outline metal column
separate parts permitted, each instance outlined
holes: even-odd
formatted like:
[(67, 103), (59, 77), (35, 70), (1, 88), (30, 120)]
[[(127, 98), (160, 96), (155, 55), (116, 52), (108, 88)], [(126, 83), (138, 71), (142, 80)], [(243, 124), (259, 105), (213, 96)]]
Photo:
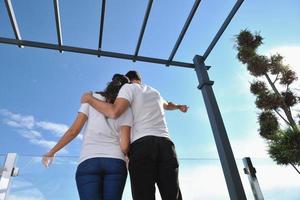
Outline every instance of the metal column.
[(4, 165), (2, 169), (0, 169), (0, 200), (4, 200), (7, 198), (11, 182), (11, 178), (18, 175), (18, 173), (19, 169), (15, 167), (17, 156), (17, 154), (15, 153), (8, 153), (6, 157), (6, 159)]
[(250, 183), (251, 188), (254, 196), (255, 200), (264, 200), (264, 198), (258, 182), (256, 175), (256, 169), (254, 168), (250, 158), (249, 157), (245, 157), (244, 159), (243, 157), (243, 163), (245, 168), (244, 169), (244, 173), (248, 175), (248, 179)]
[(209, 78), (207, 71), (209, 67), (205, 65), (203, 56), (196, 55), (193, 60), (195, 68), (199, 82), (199, 89), (201, 89), (210, 122), (218, 152), (222, 167), (229, 194), (231, 200), (246, 200), (246, 197), (238, 171), (234, 157), (228, 137), (226, 131), (221, 114), (219, 110), (217, 102), (212, 88), (213, 82)]

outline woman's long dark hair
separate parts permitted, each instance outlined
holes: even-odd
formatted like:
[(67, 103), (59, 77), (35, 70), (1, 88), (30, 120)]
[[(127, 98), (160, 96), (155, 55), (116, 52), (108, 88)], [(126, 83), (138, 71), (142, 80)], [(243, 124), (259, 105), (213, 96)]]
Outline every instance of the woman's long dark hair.
[(114, 75), (111, 82), (108, 83), (107, 86), (104, 91), (96, 93), (100, 94), (106, 98), (106, 102), (113, 103), (114, 103), (115, 99), (116, 99), (119, 92), (119, 91), (124, 84), (129, 83), (129, 79), (124, 75), (120, 74), (114, 74)]

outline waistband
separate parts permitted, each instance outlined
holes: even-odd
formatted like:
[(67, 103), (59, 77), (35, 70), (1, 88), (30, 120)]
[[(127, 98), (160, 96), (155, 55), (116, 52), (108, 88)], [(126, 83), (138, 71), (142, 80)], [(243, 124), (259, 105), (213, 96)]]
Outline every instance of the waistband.
[(131, 144), (132, 145), (143, 142), (148, 140), (155, 139), (160, 140), (164, 140), (172, 142), (170, 138), (166, 137), (153, 136), (151, 135), (149, 136), (145, 136), (138, 139)]

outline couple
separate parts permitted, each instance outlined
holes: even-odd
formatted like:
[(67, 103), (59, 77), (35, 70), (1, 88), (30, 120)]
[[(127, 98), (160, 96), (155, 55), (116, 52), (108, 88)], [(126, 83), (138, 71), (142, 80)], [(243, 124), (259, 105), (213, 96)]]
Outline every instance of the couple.
[(186, 105), (177, 105), (171, 102), (165, 101), (157, 90), (142, 83), (140, 74), (135, 71), (130, 71), (124, 76), (119, 74), (115, 74), (105, 90), (102, 92), (93, 94), (89, 93), (84, 94), (81, 99), (81, 105), (76, 119), (73, 124), (60, 140), (43, 158), (43, 162), (47, 167), (51, 162), (56, 152), (62, 148), (78, 135), (85, 123), (86, 125), (83, 135), (83, 144), (81, 152), (79, 164), (76, 173), (76, 181), (79, 194), (81, 200), (119, 200), (121, 199), (127, 176), (127, 172), (125, 160), (128, 155), (129, 159), (129, 169), (131, 184), (132, 195), (134, 200), (155, 200), (155, 182), (158, 187), (163, 200), (178, 200), (182, 199), (178, 181), (178, 163), (174, 146), (169, 136), (163, 109), (170, 110), (178, 109), (183, 112), (187, 112), (188, 108)]

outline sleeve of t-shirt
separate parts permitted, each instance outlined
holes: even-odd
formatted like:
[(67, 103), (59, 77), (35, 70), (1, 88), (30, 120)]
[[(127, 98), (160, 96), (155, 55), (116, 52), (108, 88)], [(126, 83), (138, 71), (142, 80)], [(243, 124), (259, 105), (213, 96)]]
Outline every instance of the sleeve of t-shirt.
[(116, 98), (123, 98), (129, 101), (130, 105), (132, 103), (133, 99), (133, 92), (132, 88), (133, 89), (130, 84), (126, 84), (122, 86), (118, 94), (118, 97)]
[(81, 105), (78, 111), (79, 112), (85, 114), (88, 118), (89, 112), (89, 104), (88, 103), (85, 103), (81, 104)]
[(118, 121), (118, 125), (119, 127), (122, 126), (128, 126), (132, 127), (133, 123), (133, 116), (131, 108), (130, 107), (116, 120)]
[(161, 101), (164, 105), (165, 103), (168, 104), (168, 101), (161, 96), (160, 97)]
[(161, 103), (164, 105), (164, 104), (168, 104), (168, 101), (161, 95), (159, 91), (156, 92), (159, 94)]

